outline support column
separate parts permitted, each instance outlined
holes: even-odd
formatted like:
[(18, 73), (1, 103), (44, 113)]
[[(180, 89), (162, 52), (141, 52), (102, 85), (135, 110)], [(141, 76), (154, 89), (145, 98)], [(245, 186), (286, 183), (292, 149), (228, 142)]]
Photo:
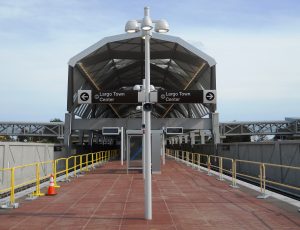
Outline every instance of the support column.
[(183, 137), (185, 138), (185, 144), (189, 143), (188, 142), (188, 137), (190, 136), (187, 135)]
[(100, 137), (99, 133), (96, 133), (95, 135), (96, 139), (96, 143), (98, 146), (99, 142), (99, 135)]
[(191, 145), (195, 145), (195, 133), (194, 132), (190, 132)]
[(152, 173), (155, 174), (160, 174), (161, 172), (161, 139), (161, 135), (160, 133), (156, 133), (152, 132), (152, 149), (151, 153), (152, 157)]
[(220, 139), (219, 122), (219, 114), (217, 113), (213, 113), (211, 114), (212, 126), (212, 135), (213, 133), (214, 144), (218, 144), (220, 143)]
[(161, 135), (161, 140), (162, 146), (161, 150), (162, 148), (162, 157), (163, 165), (165, 165), (165, 147), (166, 143), (165, 139), (165, 135), (163, 132)]
[(68, 112), (72, 112), (71, 111), (74, 103), (73, 102), (74, 89), (73, 84), (74, 84), (73, 73), (73, 67), (69, 66), (68, 73), (68, 83), (67, 100), (67, 108)]
[(93, 147), (93, 143), (94, 135), (93, 131), (89, 131), (89, 146), (92, 148)]
[(65, 119), (64, 134), (64, 144), (67, 155), (71, 155), (72, 143), (71, 137), (72, 129), (72, 122), (74, 115), (70, 113), (66, 113), (65, 115)]
[(182, 136), (178, 136), (180, 146), (182, 143), (182, 138), (183, 140)]
[(123, 165), (124, 155), (124, 129), (125, 128), (121, 127), (121, 144), (120, 142), (121, 148), (121, 165)]
[(79, 137), (78, 135), (79, 141), (79, 142), (82, 146), (84, 142), (84, 130), (80, 130), (79, 133)]
[(204, 144), (205, 144), (205, 131), (204, 130), (200, 130), (199, 133), (201, 142), (199, 143)]

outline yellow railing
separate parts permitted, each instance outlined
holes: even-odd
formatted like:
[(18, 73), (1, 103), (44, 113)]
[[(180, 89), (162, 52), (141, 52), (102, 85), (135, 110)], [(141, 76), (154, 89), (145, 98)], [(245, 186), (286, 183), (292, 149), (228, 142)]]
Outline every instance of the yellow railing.
[[(267, 163), (253, 161), (243, 160), (236, 159), (213, 155), (210, 155), (178, 150), (166, 149), (166, 154), (180, 160), (184, 161), (194, 167), (199, 165), (198, 169), (200, 170), (200, 166), (207, 168), (207, 174), (211, 176), (211, 170), (218, 171), (219, 180), (224, 180), (223, 178), (224, 172), (231, 176), (232, 183), (231, 186), (234, 187), (238, 187), (236, 182), (237, 178), (237, 175), (246, 178), (258, 181), (260, 185), (260, 191), (264, 196), (266, 189), (266, 184), (271, 184), (281, 186), (286, 188), (293, 189), (300, 191), (300, 187), (298, 187), (291, 185), (278, 182), (268, 179), (267, 174), (268, 168), (272, 168), (277, 167), (277, 168), (294, 170), (300, 170), (300, 167), (283, 165)], [(237, 173), (237, 163), (241, 164), (253, 165), (253, 170), (257, 169), (257, 176), (249, 175), (241, 172)], [(224, 162), (228, 162), (227, 165), (230, 164), (230, 169), (225, 169), (223, 166)]]
[[(15, 195), (16, 189), (26, 186), (31, 187), (30, 185), (34, 185), (36, 187), (34, 193), (33, 191), (32, 196), (41, 196), (45, 195), (41, 191), (40, 183), (47, 179), (52, 174), (54, 178), (54, 183), (55, 187), (60, 187), (57, 183), (57, 177), (60, 176), (65, 175), (65, 177), (68, 181), (71, 171), (75, 177), (78, 172), (81, 173), (84, 171), (88, 171), (88, 167), (94, 168), (96, 164), (103, 163), (109, 161), (117, 156), (118, 150), (108, 150), (91, 153), (71, 156), (67, 158), (61, 158), (53, 160), (41, 162), (37, 162), (29, 164), (17, 166), (9, 168), (0, 168), (0, 172), (4, 173), (4, 177), (10, 174), (10, 186), (0, 189), (0, 195), (2, 194), (8, 193), (10, 197), (10, 204), (15, 204)], [(20, 183), (16, 183), (16, 173), (22, 174), (25, 168), (27, 169), (27, 173), (32, 171), (31, 177), (27, 178), (27, 180)], [(41, 167), (45, 171), (53, 171), (50, 173), (43, 173), (46, 175), (41, 175)], [(58, 171), (58, 166), (60, 166), (63, 165), (63, 169)], [(50, 170), (45, 169), (49, 167)]]

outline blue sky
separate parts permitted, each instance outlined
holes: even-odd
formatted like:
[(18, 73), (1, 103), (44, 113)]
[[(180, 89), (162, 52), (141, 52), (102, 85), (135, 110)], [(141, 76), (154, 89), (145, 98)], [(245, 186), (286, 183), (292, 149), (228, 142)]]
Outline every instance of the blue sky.
[(0, 85), (1, 89), (0, 106), (0, 121), (48, 121), (52, 118), (57, 117), (64, 119), (64, 114), (66, 110), (67, 64), (69, 59), (81, 51), (104, 37), (123, 33), (126, 21), (130, 19), (143, 18), (143, 6), (149, 6), (151, 11), (151, 17), (156, 19), (163, 18), (167, 19), (170, 25), (170, 35), (178, 36), (191, 43), (216, 59), (217, 65), (218, 110), (221, 121), (274, 120), (281, 120), (289, 116), (300, 116), (300, 2), (295, 0), (280, 1), (263, 0), (259, 1), (243, 0), (147, 1), (45, 0), (0, 0)]

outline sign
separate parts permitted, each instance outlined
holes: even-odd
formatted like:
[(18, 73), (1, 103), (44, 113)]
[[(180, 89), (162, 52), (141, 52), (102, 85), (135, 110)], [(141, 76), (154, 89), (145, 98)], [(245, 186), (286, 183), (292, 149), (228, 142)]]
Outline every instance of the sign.
[(103, 127), (102, 130), (102, 135), (119, 135), (120, 132), (119, 127)]
[(183, 128), (181, 127), (167, 127), (166, 130), (166, 134), (183, 134)]
[(162, 104), (166, 104), (189, 103), (210, 103), (208, 104), (216, 103), (216, 90), (186, 90), (178, 91), (160, 90), (159, 92), (158, 90), (158, 95), (157, 102)]
[(134, 104), (138, 103), (138, 92), (136, 91), (99, 91), (101, 92), (93, 93), (92, 103), (109, 104)]
[(81, 104), (134, 104), (138, 103), (138, 92), (136, 91), (120, 91), (122, 90), (114, 91), (104, 91), (96, 92), (89, 90), (78, 90), (78, 103)]
[(203, 101), (203, 91), (201, 90), (189, 90), (175, 91), (171, 91), (167, 90), (169, 91), (158, 91), (158, 95), (157, 102), (162, 104), (166, 104), (187, 103), (202, 103)]
[[(164, 90), (160, 90), (157, 92), (151, 92), (150, 102), (155, 102), (163, 104), (176, 104), (181, 103), (185, 104), (192, 103), (197, 103), (216, 104), (216, 90), (184, 90), (180, 91)], [(123, 90), (111, 91), (106, 91), (94, 92), (90, 90), (78, 90), (78, 103), (81, 104), (136, 104), (143, 99), (143, 95), (138, 96), (139, 92), (141, 95), (141, 92), (135, 91), (127, 91)]]
[(92, 95), (92, 91), (90, 90), (78, 90), (78, 104), (90, 104), (92, 100), (91, 101)]
[(203, 103), (211, 103), (215, 104), (216, 102), (216, 90), (203, 90)]

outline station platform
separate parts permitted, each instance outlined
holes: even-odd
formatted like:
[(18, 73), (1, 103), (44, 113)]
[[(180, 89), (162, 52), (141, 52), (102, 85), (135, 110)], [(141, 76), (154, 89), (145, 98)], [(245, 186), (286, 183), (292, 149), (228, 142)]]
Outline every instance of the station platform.
[(153, 221), (144, 220), (144, 186), (142, 174), (135, 172), (126, 175), (126, 169), (120, 165), (119, 161), (110, 162), (78, 178), (74, 178), (68, 183), (60, 183), (61, 187), (57, 189), (58, 194), (54, 196), (44, 196), (32, 201), (21, 200), (19, 209), (0, 210), (0, 229), (107, 229), (128, 229), (132, 230), (139, 229), (179, 229), (231, 229), (260, 229), (300, 229), (300, 214), (296, 208), (271, 197), (264, 200), (256, 199), (257, 193), (246, 188), (233, 189), (229, 186), (229, 182), (219, 181), (213, 176), (209, 176), (172, 159), (167, 159), (160, 175), (153, 175)]

